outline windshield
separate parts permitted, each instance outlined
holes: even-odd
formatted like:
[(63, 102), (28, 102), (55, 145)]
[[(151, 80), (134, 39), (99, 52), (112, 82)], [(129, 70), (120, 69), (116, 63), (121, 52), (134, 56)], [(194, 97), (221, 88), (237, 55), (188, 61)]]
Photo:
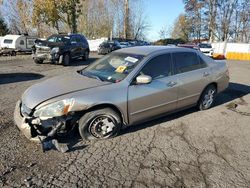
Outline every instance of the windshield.
[(138, 64), (143, 58), (143, 56), (141, 55), (130, 54), (116, 53), (112, 53), (112, 54), (105, 56), (101, 59), (88, 66), (87, 68), (81, 71), (82, 75), (98, 79), (104, 81), (106, 81), (116, 83), (122, 81)]
[(48, 38), (47, 41), (53, 43), (59, 43), (63, 42), (64, 43), (68, 43), (70, 41), (70, 37), (66, 36), (52, 36)]
[(199, 44), (199, 47), (202, 48), (212, 48), (211, 44)]

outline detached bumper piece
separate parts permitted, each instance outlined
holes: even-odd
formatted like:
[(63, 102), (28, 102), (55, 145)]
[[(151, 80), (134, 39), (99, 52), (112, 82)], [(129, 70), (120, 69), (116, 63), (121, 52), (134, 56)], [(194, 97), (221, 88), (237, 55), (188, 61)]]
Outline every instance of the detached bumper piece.
[(67, 152), (69, 149), (67, 144), (63, 144), (59, 143), (57, 139), (51, 139), (53, 140), (43, 141), (41, 142), (42, 146), (42, 148), (43, 152), (53, 149), (55, 149), (63, 153)]
[(56, 149), (61, 152), (67, 152), (69, 149), (67, 145), (59, 143), (57, 139), (56, 140), (56, 135), (60, 130), (65, 128), (66, 124), (66, 120), (62, 118), (58, 118), (54, 120), (50, 120), (48, 123), (46, 119), (45, 121), (41, 123), (37, 118), (28, 117), (24, 117), (21, 113), (20, 108), (20, 101), (18, 101), (16, 105), (15, 111), (14, 114), (14, 119), (16, 124), (19, 129), (29, 140), (41, 143), (42, 147), (42, 148), (44, 152), (51, 149)]

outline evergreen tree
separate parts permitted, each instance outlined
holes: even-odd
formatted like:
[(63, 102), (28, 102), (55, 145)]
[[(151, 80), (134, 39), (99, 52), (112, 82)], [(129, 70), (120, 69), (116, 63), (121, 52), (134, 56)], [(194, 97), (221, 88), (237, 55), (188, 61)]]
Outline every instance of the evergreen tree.
[(9, 31), (7, 25), (3, 19), (1, 15), (0, 16), (0, 36), (3, 36), (9, 33)]

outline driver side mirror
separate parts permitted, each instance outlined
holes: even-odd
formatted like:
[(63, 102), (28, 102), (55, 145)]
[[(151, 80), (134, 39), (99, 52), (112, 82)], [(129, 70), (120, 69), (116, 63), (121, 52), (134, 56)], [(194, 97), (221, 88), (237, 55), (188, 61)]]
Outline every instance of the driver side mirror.
[(136, 80), (136, 84), (148, 84), (152, 82), (152, 77), (147, 75), (141, 75), (137, 77)]

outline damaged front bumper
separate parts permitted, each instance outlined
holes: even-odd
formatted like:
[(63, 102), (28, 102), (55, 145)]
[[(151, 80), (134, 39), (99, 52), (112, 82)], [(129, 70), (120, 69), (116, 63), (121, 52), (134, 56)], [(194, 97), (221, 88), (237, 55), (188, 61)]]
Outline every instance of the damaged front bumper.
[(20, 107), (21, 103), (22, 102), (18, 101), (15, 108), (14, 115), (14, 119), (15, 123), (19, 129), (29, 140), (37, 142), (40, 142), (40, 138), (37, 136), (32, 135), (32, 129), (24, 116), (23, 117), (21, 113), (21, 109)]
[[(16, 105), (14, 115), (14, 119), (15, 123), (20, 131), (30, 140), (36, 142), (41, 142), (45, 140), (52, 139), (56, 136), (57, 133), (63, 130), (67, 131), (66, 126), (68, 122), (66, 117), (50, 118), (52, 119), (44, 120), (39, 119), (41, 118), (32, 117), (25, 115), (22, 114), (21, 109), (21, 101), (18, 101)], [(72, 123), (72, 121), (69, 122)]]
[(53, 54), (49, 53), (45, 53), (41, 54), (39, 53), (35, 53), (33, 54), (32, 55), (33, 59), (42, 61), (57, 62), (59, 61), (60, 55), (61, 54), (55, 53), (51, 53)]

